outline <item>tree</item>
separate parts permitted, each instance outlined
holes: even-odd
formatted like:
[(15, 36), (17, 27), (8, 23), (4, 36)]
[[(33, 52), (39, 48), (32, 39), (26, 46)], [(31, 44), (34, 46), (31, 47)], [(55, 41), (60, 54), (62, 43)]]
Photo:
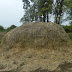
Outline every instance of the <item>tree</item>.
[(56, 0), (55, 4), (54, 5), (54, 9), (55, 21), (57, 24), (61, 24), (61, 18), (63, 15), (64, 4), (64, 0)]
[(28, 0), (22, 0), (24, 4), (23, 3), (23, 8), (26, 9), (30, 6), (30, 1)]
[(52, 13), (52, 8), (53, 0), (39, 0), (38, 3), (38, 8), (40, 17), (42, 14), (43, 16), (43, 22), (46, 22), (46, 19), (48, 23), (49, 21), (49, 14)]
[[(64, 13), (66, 13), (66, 8), (68, 11), (70, 12), (68, 12), (70, 16), (69, 15), (69, 19), (71, 19), (72, 21), (72, 0), (23, 0), (24, 6), (23, 4), (24, 11), (25, 9), (25, 14), (24, 15), (21, 19), (20, 21), (23, 23), (31, 22), (35, 21), (48, 22), (49, 22), (50, 17), (49, 16), (50, 14), (54, 16), (54, 22), (58, 24), (61, 24), (63, 20), (62, 18), (63, 18)], [(71, 23), (72, 25), (72, 22)]]
[[(43, 22), (45, 22), (47, 20), (47, 23), (49, 21), (49, 13), (51, 13), (51, 10), (52, 10), (52, 2), (53, 2), (52, 0), (30, 0), (34, 4), (30, 5), (30, 2), (27, 0), (27, 3), (26, 0), (22, 2), (24, 2), (24, 6), (23, 7), (25, 9), (25, 15), (21, 19), (20, 22), (22, 22), (22, 23), (32, 22), (32, 21), (39, 21), (39, 20), (42, 21), (42, 15), (43, 15)], [(27, 4), (28, 3), (28, 5)], [(24, 7), (25, 6), (25, 7)]]
[(69, 20), (71, 20), (70, 24), (72, 25), (72, 0), (66, 0), (65, 3), (65, 4), (68, 10), (67, 13), (68, 14), (70, 15), (66, 18)]
[(70, 23), (72, 26), (72, 8), (70, 8), (70, 9), (69, 13), (70, 11), (69, 15), (69, 20), (71, 20)]
[(32, 6), (31, 5), (27, 11), (26, 9), (24, 16), (21, 18), (20, 22), (24, 23), (23, 24), (28, 22), (37, 21), (38, 21), (38, 12), (36, 3), (35, 2)]

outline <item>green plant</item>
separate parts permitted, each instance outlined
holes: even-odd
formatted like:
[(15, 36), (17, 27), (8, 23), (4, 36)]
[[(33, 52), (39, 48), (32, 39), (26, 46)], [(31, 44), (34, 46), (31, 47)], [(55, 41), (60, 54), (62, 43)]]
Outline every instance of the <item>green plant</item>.
[(7, 32), (17, 27), (15, 25), (11, 25), (10, 27), (6, 29)]
[(67, 26), (62, 26), (67, 33), (68, 33), (72, 32), (72, 25), (69, 26), (65, 25)]
[(0, 30), (1, 32), (5, 30), (3, 26), (0, 25)]

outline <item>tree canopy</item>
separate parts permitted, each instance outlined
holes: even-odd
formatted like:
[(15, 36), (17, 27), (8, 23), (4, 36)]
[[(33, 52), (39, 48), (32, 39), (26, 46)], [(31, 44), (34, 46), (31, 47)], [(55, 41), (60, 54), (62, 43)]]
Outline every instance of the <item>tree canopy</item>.
[[(23, 17), (22, 17), (20, 21), (23, 23), (31, 22), (35, 21), (48, 22), (50, 21), (51, 16), (53, 16), (52, 20), (53, 18), (54, 20), (54, 22), (58, 24), (60, 24), (64, 21), (63, 20), (64, 13), (66, 13), (70, 16), (66, 18), (68, 18), (68, 20), (72, 20), (72, 0), (23, 0), (23, 7), (25, 11), (25, 13)], [(71, 24), (72, 22), (72, 21), (70, 22)]]

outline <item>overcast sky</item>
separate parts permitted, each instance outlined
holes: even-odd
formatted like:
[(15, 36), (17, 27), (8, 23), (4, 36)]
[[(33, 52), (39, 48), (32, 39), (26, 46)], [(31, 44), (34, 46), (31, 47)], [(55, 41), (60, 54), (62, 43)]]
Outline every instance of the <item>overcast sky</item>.
[[(23, 5), (23, 4), (22, 0), (0, 0), (0, 25), (1, 25), (6, 28), (9, 27), (14, 24), (14, 25), (18, 26), (23, 25), (19, 22), (21, 18), (24, 14)], [(64, 22), (63, 25), (64, 25), (68, 24), (66, 25), (70, 24), (68, 22)]]
[(21, 17), (23, 16), (24, 12), (23, 8), (23, 4), (22, 0), (0, 0), (0, 25), (5, 26), (3, 27), (8, 27), (14, 24), (14, 25), (19, 26), (22, 24), (19, 22)]

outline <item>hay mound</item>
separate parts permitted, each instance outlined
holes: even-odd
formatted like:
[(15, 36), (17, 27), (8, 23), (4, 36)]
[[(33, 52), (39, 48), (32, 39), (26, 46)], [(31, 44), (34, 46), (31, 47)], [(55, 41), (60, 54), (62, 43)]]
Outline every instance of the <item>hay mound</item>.
[(17, 46), (21, 48), (26, 48), (24, 47), (31, 48), (45, 48), (54, 49), (58, 49), (63, 48), (64, 49), (69, 48), (70, 44), (70, 41), (68, 36), (64, 30), (60, 25), (53, 23), (48, 23), (34, 22), (36, 23), (31, 23), (25, 24), (21, 26), (16, 28), (8, 33), (7, 33), (3, 39), (2, 45), (4, 45), (6, 47), (10, 48), (15, 46), (16, 47)]
[[(34, 22), (36, 23), (31, 23), (25, 24), (21, 26), (16, 28), (9, 32), (5, 35), (1, 44), (0, 51), (0, 71), (2, 72), (6, 71), (7, 72), (58, 72), (63, 71), (61, 70), (63, 69), (59, 70), (63, 65), (60, 67), (61, 63), (65, 62), (69, 62), (72, 61), (72, 54), (71, 50), (72, 50), (70, 46), (71, 46), (71, 44), (70, 40), (68, 36), (64, 30), (60, 25), (54, 23), (50, 23)], [(72, 63), (71, 65), (70, 63), (68, 68), (72, 65)], [(1, 50), (2, 49), (4, 50)], [(57, 71), (58, 70), (60, 71)]]

